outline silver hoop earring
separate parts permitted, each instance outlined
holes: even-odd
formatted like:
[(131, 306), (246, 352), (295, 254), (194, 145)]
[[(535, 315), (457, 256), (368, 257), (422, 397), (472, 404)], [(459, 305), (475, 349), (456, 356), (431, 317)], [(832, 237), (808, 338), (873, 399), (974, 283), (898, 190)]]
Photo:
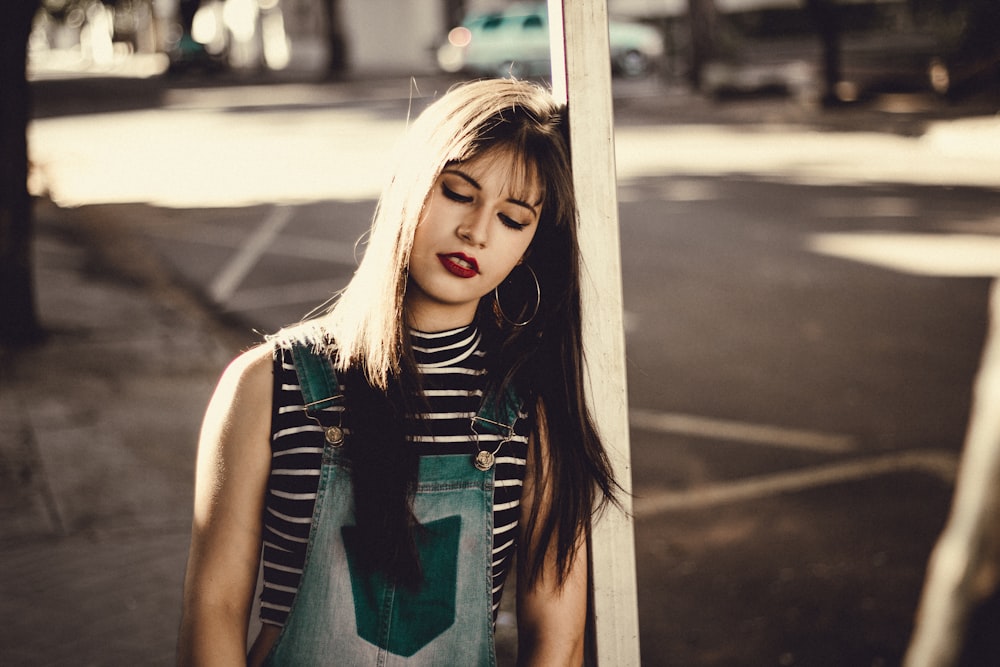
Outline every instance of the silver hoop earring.
[[(534, 318), (537, 314), (540, 306), (540, 286), (536, 275), (532, 268), (525, 263), (520, 265), (527, 269), (534, 283), (535, 295), (534, 306), (529, 316), (523, 321), (515, 321), (505, 313), (500, 301), (499, 289), (500, 285), (494, 288), (494, 295), (496, 310), (501, 317), (509, 324), (515, 327), (522, 327), (528, 325)], [(522, 314), (528, 310), (527, 305), (519, 312)], [(510, 281), (510, 275), (501, 283), (502, 284)]]

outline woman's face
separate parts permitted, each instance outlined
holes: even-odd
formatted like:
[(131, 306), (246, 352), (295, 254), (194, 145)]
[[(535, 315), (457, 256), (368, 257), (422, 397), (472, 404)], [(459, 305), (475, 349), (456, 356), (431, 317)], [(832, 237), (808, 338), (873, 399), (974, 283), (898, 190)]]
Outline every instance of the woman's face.
[[(533, 170), (515, 169), (512, 153), (494, 150), (465, 162), (451, 164), (444, 169), (432, 188), (415, 231), (409, 266), (409, 281), (405, 298), (409, 326), (422, 331), (441, 331), (467, 325), (473, 320), (480, 299), (494, 289), (523, 258), (536, 232), (541, 208), (542, 190)], [(513, 179), (511, 175), (527, 173), (529, 177)]]

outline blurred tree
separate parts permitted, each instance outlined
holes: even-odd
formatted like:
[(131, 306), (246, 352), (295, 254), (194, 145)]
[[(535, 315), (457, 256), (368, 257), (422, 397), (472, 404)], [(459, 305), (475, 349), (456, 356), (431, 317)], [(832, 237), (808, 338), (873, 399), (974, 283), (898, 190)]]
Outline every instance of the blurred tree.
[(328, 55), (326, 76), (331, 79), (338, 79), (343, 77), (347, 72), (349, 64), (346, 33), (341, 13), (340, 0), (321, 0), (326, 20)]
[(689, 78), (693, 88), (697, 90), (701, 88), (703, 71), (704, 67), (717, 56), (719, 31), (719, 21), (718, 12), (714, 0), (689, 0), (689, 19), (691, 35)]
[(823, 105), (830, 106), (839, 102), (840, 98), (837, 92), (837, 85), (841, 79), (840, 52), (840, 27), (834, 0), (805, 0), (805, 7), (815, 26), (820, 39), (822, 50), (822, 86), (821, 101)]
[(4, 21), (0, 21), (0, 107), (0, 305), (0, 342), (20, 344), (37, 341), (41, 336), (35, 303), (31, 256), (32, 207), (27, 188), (28, 165), (26, 131), (30, 113), (29, 88), (26, 76), (27, 46), (39, 0), (6, 0)]

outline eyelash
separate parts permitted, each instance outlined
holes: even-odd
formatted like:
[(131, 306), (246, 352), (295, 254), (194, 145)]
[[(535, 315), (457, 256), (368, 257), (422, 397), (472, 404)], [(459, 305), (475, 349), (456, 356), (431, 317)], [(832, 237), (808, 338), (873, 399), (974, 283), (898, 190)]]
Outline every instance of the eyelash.
[[(446, 185), (442, 183), (442, 192), (446, 198), (459, 203), (472, 203), (473, 197), (462, 195), (452, 190)], [(520, 223), (506, 215), (502, 213), (497, 216), (505, 226), (518, 231), (522, 230), (529, 225), (526, 223)]]
[(472, 202), (473, 198), (468, 196), (462, 195), (452, 190), (446, 185), (442, 183), (441, 187), (444, 195), (449, 199), (461, 203), (468, 203)]
[(501, 222), (510, 228), (520, 232), (529, 225), (525, 223), (520, 223), (513, 219), (503, 214), (499, 214), (499, 218)]

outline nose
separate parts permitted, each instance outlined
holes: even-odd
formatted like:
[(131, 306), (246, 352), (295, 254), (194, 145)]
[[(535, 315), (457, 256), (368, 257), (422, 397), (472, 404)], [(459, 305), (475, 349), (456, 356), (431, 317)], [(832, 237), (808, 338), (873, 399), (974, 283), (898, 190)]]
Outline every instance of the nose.
[(486, 207), (473, 209), (463, 218), (456, 231), (459, 238), (471, 245), (478, 247), (485, 247), (487, 243), (489, 235), (489, 226), (491, 215), (490, 211)]

